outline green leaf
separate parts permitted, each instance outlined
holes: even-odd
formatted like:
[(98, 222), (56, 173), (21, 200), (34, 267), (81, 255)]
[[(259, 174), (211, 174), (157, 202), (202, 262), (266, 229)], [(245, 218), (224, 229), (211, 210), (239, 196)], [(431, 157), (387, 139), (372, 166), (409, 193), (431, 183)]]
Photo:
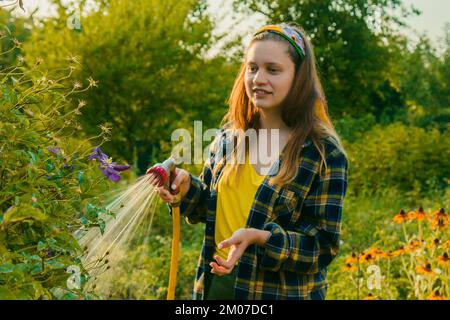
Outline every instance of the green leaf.
[(78, 297), (79, 296), (71, 292), (68, 292), (64, 294), (62, 298), (62, 299), (73, 300), (80, 298)]
[(16, 104), (17, 102), (17, 95), (16, 93), (13, 89), (6, 85), (2, 85), (2, 89), (3, 95), (4, 100), (13, 104)]
[(2, 265), (0, 265), (0, 273), (10, 273), (14, 271), (14, 264), (10, 263), (6, 263)]
[(47, 219), (47, 216), (37, 208), (29, 204), (23, 204), (13, 208), (4, 214), (4, 219), (3, 224), (20, 221), (27, 220), (32, 220), (43, 221)]
[(93, 220), (97, 218), (98, 216), (98, 209), (96, 207), (89, 203), (86, 208), (86, 214), (89, 219)]
[(40, 251), (41, 251), (46, 248), (46, 243), (42, 242), (44, 241), (39, 241), (37, 246), (37, 250)]
[(101, 234), (103, 235), (104, 233), (106, 224), (105, 221), (101, 220), (99, 220), (98, 225), (98, 226), (100, 229)]
[(0, 286), (0, 300), (13, 300), (17, 299), (17, 298), (10, 289), (5, 286)]
[(31, 266), (25, 263), (20, 263), (16, 265), (15, 266), (15, 271), (18, 271), (24, 273), (28, 273), (30, 271), (31, 267)]
[(54, 169), (54, 165), (52, 161), (50, 160), (48, 160), (46, 165), (46, 169), (48, 173), (49, 172), (53, 170)]
[(66, 266), (65, 264), (60, 262), (56, 260), (49, 260), (45, 262), (47, 263), (47, 265), (51, 266), (51, 269), (61, 269), (65, 267)]
[(34, 295), (34, 291), (32, 287), (31, 289), (30, 286), (26, 286), (15, 292), (17, 298), (15, 299), (22, 300), (32, 300)]
[(84, 225), (88, 225), (89, 223), (88, 219), (86, 217), (82, 216), (80, 219), (80, 222)]
[(80, 171), (78, 175), (78, 181), (80, 185), (82, 185), (84, 181), (84, 171)]
[(31, 274), (35, 274), (43, 272), (42, 271), (42, 266), (41, 262), (34, 264), (31, 271)]
[(66, 232), (62, 232), (58, 234), (57, 234), (55, 238), (59, 244), (60, 248), (64, 251), (73, 251), (80, 250), (80, 247), (74, 236)]
[(51, 288), (50, 291), (56, 299), (61, 299), (63, 295), (65, 292), (65, 290), (63, 288), (59, 287), (53, 287), (55, 288)]
[(28, 151), (28, 155), (29, 154), (31, 159), (30, 163), (32, 164), (36, 164), (38, 161), (38, 156), (33, 153), (34, 152)]

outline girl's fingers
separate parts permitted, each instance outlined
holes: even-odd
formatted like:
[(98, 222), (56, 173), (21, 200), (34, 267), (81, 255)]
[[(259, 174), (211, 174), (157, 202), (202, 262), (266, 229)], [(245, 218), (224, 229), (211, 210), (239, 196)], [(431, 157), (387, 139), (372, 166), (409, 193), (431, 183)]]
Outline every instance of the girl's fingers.
[(158, 190), (159, 194), (163, 196), (166, 196), (170, 193), (163, 187), (159, 187)]
[(227, 261), (234, 264), (241, 256), (243, 253), (243, 247), (241, 246), (237, 246), (233, 245), (230, 249)]
[(230, 244), (228, 243), (230, 242), (229, 239), (225, 239), (227, 240), (224, 240), (218, 244), (218, 248), (220, 249), (224, 248), (229, 247)]
[(229, 260), (224, 260), (224, 259), (217, 255), (213, 257), (215, 258), (215, 259), (218, 263), (218, 265), (222, 266), (228, 269), (231, 269), (232, 265)]
[(238, 245), (242, 242), (243, 242), (243, 233), (242, 235), (243, 229), (238, 229), (238, 230), (234, 232), (232, 236), (222, 241), (218, 244), (218, 248), (220, 249), (228, 247), (235, 245), (237, 246)]
[(231, 270), (230, 270), (218, 265), (217, 263), (211, 261), (210, 266), (214, 269), (210, 271), (216, 274), (221, 275), (229, 274)]
[(162, 200), (166, 202), (172, 202), (174, 197), (169, 193), (171, 192), (167, 191), (164, 187), (159, 187), (158, 190), (158, 192)]
[(181, 170), (176, 170), (176, 174), (177, 173), (175, 178), (170, 186), (171, 190), (176, 190), (180, 185), (186, 178)]

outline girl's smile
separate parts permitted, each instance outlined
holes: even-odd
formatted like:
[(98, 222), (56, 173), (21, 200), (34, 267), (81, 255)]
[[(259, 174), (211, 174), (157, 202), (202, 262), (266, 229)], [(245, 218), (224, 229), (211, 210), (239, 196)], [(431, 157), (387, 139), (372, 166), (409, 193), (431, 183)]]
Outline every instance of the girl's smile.
[(267, 97), (267, 96), (272, 94), (272, 92), (267, 91), (263, 89), (255, 88), (254, 90), (253, 88), (254, 95), (256, 98), (256, 99), (260, 98), (264, 98)]

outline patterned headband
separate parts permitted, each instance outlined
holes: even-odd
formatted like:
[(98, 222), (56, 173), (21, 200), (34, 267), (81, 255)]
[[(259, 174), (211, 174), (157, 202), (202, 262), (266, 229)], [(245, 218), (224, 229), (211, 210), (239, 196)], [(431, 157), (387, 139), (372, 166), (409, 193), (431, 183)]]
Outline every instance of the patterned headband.
[(305, 58), (305, 47), (302, 35), (298, 32), (292, 28), (287, 26), (273, 25), (266, 25), (258, 30), (253, 36), (253, 37), (263, 32), (269, 32), (274, 33), (279, 35), (285, 39), (293, 46), (296, 51), (300, 56), (302, 60)]

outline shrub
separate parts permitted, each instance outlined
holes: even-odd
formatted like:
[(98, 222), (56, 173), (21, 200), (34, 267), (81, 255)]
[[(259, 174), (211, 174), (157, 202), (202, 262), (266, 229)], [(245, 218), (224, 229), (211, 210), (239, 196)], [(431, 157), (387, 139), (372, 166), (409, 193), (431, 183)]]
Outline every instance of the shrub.
[(386, 126), (376, 125), (365, 135), (354, 143), (347, 146), (349, 157), (349, 194), (371, 196), (393, 188), (403, 192), (407, 197), (411, 192), (420, 197), (430, 192), (442, 192), (448, 185), (450, 174), (450, 166), (448, 162), (450, 155), (450, 131), (440, 132), (436, 129), (427, 130), (397, 123)]
[[(52, 77), (57, 73), (42, 70), (42, 63), (39, 59), (31, 64), (21, 58), (18, 63), (2, 69), (0, 85), (1, 94), (0, 101), (0, 242), (0, 299), (23, 299), (88, 298), (93, 295), (82, 293), (81, 286), (72, 289), (67, 284), (70, 270), (80, 270), (79, 279), (81, 285), (86, 278), (79, 257), (81, 251), (72, 233), (80, 227), (102, 227), (103, 222), (98, 217), (98, 213), (102, 212), (101, 199), (96, 196), (102, 193), (107, 187), (99, 170), (86, 159), (92, 148), (91, 142), (97, 138), (106, 137), (103, 132), (94, 137), (84, 137), (77, 118), (86, 103), (79, 101), (78, 108), (63, 112), (74, 95), (89, 88), (92, 83), (85, 87), (79, 82), (74, 82), (73, 87), (66, 87), (61, 84), (61, 78)], [(70, 79), (75, 66), (71, 63), (65, 70), (64, 79)], [(13, 41), (17, 47), (20, 43)]]

